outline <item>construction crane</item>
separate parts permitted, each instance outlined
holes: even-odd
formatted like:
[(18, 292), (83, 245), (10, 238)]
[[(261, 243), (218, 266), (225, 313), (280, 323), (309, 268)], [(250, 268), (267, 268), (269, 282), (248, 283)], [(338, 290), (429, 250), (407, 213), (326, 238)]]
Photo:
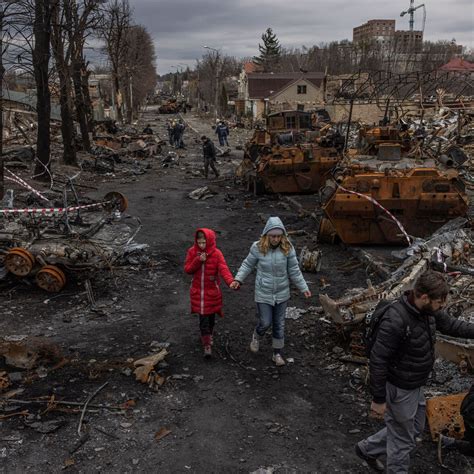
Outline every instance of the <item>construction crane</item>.
[(406, 11), (402, 11), (400, 14), (401, 18), (402, 17), (407, 14), (411, 15), (410, 16), (409, 24), (410, 28), (410, 32), (414, 30), (414, 12), (420, 8), (423, 8), (423, 14), (422, 31), (424, 32), (426, 17), (426, 9), (425, 4), (421, 4), (415, 7), (414, 4), (414, 0), (410, 0), (410, 6)]

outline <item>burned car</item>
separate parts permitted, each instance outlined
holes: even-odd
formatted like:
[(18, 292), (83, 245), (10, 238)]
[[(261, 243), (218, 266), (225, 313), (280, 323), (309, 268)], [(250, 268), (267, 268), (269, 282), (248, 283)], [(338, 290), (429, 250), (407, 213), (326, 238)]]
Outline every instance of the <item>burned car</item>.
[(38, 287), (49, 292), (58, 292), (65, 286), (67, 272), (86, 269), (92, 270), (108, 268), (135, 245), (132, 241), (141, 227), (138, 220), (133, 223), (125, 222), (122, 216), (127, 207), (127, 199), (118, 192), (109, 192), (101, 202), (81, 205), (51, 208), (2, 209), (0, 225), (0, 263), (5, 277), (7, 273), (19, 278), (33, 278)]

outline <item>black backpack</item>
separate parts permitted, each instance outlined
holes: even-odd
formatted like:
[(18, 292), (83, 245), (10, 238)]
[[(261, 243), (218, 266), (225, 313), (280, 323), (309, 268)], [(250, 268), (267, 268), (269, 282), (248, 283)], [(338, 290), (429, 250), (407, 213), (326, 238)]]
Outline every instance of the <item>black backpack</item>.
[(402, 317), (406, 328), (404, 338), (404, 346), (410, 337), (411, 333), (407, 314), (401, 307), (401, 303), (397, 300), (393, 301), (381, 300), (376, 306), (367, 312), (365, 322), (365, 330), (363, 336), (367, 358), (369, 358), (373, 347), (375, 344), (380, 323), (387, 310), (391, 308), (395, 309), (398, 314)]

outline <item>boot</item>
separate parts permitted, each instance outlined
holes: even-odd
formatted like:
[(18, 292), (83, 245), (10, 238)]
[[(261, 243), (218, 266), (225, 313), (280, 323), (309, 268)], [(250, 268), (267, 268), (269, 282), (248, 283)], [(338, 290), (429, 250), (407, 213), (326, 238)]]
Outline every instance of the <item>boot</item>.
[(259, 351), (259, 337), (255, 330), (252, 335), (252, 338), (250, 344), (250, 348), (251, 352), (256, 353)]
[(212, 347), (211, 349), (212, 337), (209, 335), (205, 335), (200, 337), (203, 345), (204, 353), (204, 357), (209, 359), (212, 355)]
[(272, 357), (272, 360), (278, 368), (279, 367), (284, 366), (286, 362), (280, 353), (274, 353)]
[(208, 359), (212, 357), (212, 350), (211, 345), (208, 345), (204, 346), (204, 356), (207, 360)]

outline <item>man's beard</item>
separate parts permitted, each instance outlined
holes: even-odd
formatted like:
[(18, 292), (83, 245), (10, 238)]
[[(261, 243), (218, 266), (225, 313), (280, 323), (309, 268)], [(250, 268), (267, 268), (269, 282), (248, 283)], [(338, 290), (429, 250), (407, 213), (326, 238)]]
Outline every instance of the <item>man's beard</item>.
[(435, 311), (433, 307), (431, 302), (422, 306), (420, 312), (425, 313), (434, 313)]

